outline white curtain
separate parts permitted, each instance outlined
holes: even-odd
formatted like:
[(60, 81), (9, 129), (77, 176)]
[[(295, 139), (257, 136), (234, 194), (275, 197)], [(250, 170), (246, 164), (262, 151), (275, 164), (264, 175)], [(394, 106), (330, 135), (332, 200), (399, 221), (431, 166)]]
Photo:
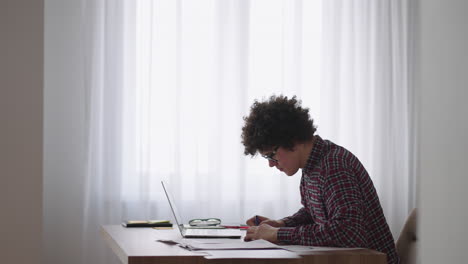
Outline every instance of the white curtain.
[(161, 179), (168, 182), (184, 221), (194, 218), (219, 217), (225, 222), (240, 223), (255, 213), (279, 219), (300, 209), (298, 185), (301, 173), (289, 178), (268, 167), (265, 159), (244, 157), (240, 137), (243, 119), (254, 99), (263, 99), (273, 94), (298, 95), (318, 125), (318, 134), (347, 148), (358, 156), (372, 177), (392, 231), (397, 236), (410, 208), (414, 206), (411, 168), (411, 101), (408, 83), (408, 18), (406, 1), (344, 0), (340, 1), (236, 0), (186, 0), (84, 1), (82, 16), (82, 45), (84, 57), (83, 83), (87, 93), (87, 154), (83, 217), (83, 263), (102, 263), (114, 261), (99, 236), (99, 225), (118, 224), (125, 219), (155, 219), (172, 218), (160, 186)]

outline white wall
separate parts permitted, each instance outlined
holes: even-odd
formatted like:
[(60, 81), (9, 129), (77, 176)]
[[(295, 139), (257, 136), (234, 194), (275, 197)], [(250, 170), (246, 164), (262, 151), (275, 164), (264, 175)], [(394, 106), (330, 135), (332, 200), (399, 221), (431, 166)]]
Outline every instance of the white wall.
[(82, 70), (83, 56), (80, 49), (82, 42), (80, 28), (81, 22), (80, 17), (82, 10), (81, 1), (69, 0), (45, 0), (45, 44), (44, 131), (44, 211), (45, 263), (56, 264), (62, 263), (75, 264), (81, 263), (82, 245), (81, 233), (83, 217), (82, 195), (85, 155), (85, 106)]
[(0, 190), (0, 200), (1, 204), (0, 215), (0, 263), (40, 263), (42, 251), (42, 168), (43, 148), (42, 144), (43, 130), (43, 6), (43, 0), (1, 0), (0, 5), (0, 173), (1, 177)]
[(419, 202), (420, 210), (421, 263), (427, 264), (434, 263), (467, 263), (468, 239), (468, 86), (468, 1), (460, 0), (443, 1), (437, 0), (419, 0), (419, 32), (416, 48), (418, 55), (417, 66), (418, 72), (417, 76), (420, 105), (420, 118), (419, 143), (420, 149)]

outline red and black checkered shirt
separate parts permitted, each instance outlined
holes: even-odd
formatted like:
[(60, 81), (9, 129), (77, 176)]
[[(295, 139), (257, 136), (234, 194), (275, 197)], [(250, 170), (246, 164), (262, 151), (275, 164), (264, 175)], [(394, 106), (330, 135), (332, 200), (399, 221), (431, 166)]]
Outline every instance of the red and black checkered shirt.
[(399, 263), (399, 258), (396, 252), (394, 240), (387, 223), (377, 194), (372, 181), (360, 161), (348, 150), (329, 141), (316, 136), (316, 140), (306, 165), (303, 169), (300, 190), (303, 208), (293, 215), (282, 219), (287, 226), (278, 230), (278, 241), (290, 244), (294, 244), (318, 246), (347, 247), (359, 247), (373, 249), (387, 254), (388, 263)]

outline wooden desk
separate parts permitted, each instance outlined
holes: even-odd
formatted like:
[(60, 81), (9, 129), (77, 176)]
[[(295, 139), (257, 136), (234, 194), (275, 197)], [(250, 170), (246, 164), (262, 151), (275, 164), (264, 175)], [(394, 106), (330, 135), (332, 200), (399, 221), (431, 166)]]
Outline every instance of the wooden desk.
[(348, 250), (324, 251), (310, 252), (306, 254), (299, 253), (302, 258), (290, 259), (205, 259), (206, 253), (186, 250), (177, 246), (169, 245), (155, 241), (160, 238), (180, 238), (180, 234), (174, 230), (156, 230), (149, 228), (127, 228), (117, 225), (102, 226), (101, 232), (106, 242), (124, 264), (157, 264), (161, 263), (168, 264), (238, 264), (242, 263), (255, 264), (281, 264), (285, 263), (290, 264), (336, 264), (340, 263), (353, 264), (382, 264), (386, 263), (386, 255), (376, 251), (366, 249)]

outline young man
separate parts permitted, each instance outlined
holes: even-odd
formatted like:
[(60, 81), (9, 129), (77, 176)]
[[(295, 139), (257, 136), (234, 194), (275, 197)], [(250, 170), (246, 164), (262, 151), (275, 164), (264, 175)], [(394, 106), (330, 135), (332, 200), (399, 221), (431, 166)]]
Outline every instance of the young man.
[(360, 161), (348, 150), (314, 134), (316, 130), (307, 108), (302, 108), (295, 96), (290, 99), (284, 96), (273, 96), (263, 102), (255, 101), (250, 110), (250, 115), (244, 118), (245, 124), (242, 130), (242, 142), (245, 148), (244, 154), (253, 156), (258, 152), (267, 159), (270, 167), (275, 167), (290, 177), (302, 168), (302, 175), (300, 187), (301, 199), (303, 207), (294, 215), (278, 220), (273, 220), (260, 216), (253, 217), (246, 222), (250, 227), (244, 240), (264, 239), (273, 242), (318, 246), (347, 247), (359, 247), (373, 249), (387, 254), (388, 263), (399, 263), (393, 238), (385, 218), (373, 183)]

